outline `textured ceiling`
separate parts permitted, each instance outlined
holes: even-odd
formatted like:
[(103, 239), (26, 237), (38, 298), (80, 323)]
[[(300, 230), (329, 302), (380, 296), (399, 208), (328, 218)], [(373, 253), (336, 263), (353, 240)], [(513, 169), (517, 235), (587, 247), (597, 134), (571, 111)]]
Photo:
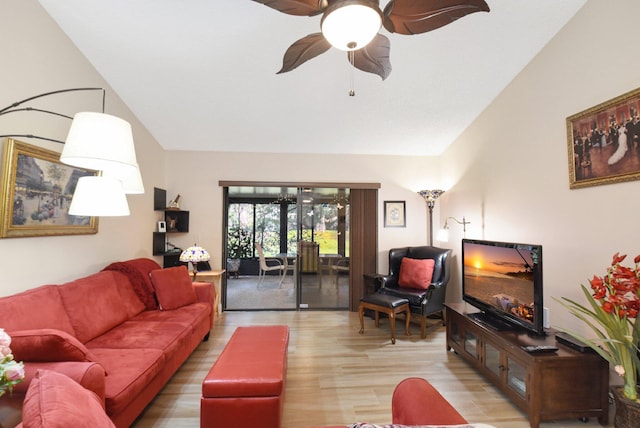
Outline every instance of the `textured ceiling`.
[[(333, 49), (288, 73), (277, 75), (285, 51), (294, 41), (319, 30), (320, 15), (314, 18), (285, 15), (251, 0), (40, 0), (41, 4), (164, 148), (168, 150), (359, 154), (437, 155), (443, 152), (571, 18), (587, 0), (487, 0), (492, 12), (471, 14), (433, 32), (410, 36), (381, 32), (391, 40), (392, 73), (384, 82), (376, 75), (351, 70), (344, 52)], [(357, 96), (348, 97), (351, 79)]]

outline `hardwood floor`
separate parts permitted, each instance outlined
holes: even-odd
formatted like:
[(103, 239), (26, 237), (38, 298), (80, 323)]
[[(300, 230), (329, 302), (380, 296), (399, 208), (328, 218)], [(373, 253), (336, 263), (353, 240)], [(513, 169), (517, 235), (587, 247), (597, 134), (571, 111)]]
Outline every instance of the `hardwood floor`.
[[(513, 404), (454, 353), (445, 350), (445, 331), (439, 320), (430, 320), (426, 339), (420, 339), (419, 325), (411, 325), (412, 337), (406, 337), (400, 321), (396, 329), (397, 343), (391, 346), (388, 321), (381, 319), (379, 330), (375, 328), (373, 320), (365, 318), (365, 335), (358, 335), (359, 323), (357, 314), (345, 311), (290, 311), (286, 312), (224, 312), (216, 322), (209, 341), (201, 345), (134, 424), (134, 428), (161, 427), (199, 427), (199, 411), (202, 381), (237, 326), (285, 324), (290, 326), (287, 380), (282, 428), (296, 428), (325, 425), (346, 425), (354, 422), (391, 423), (391, 397), (396, 384), (404, 378), (415, 376), (427, 379), (468, 421), (488, 423), (500, 428), (529, 428), (528, 419)], [(596, 419), (592, 418), (586, 424), (574, 419), (543, 423), (541, 427), (563, 427), (578, 428), (599, 426)]]

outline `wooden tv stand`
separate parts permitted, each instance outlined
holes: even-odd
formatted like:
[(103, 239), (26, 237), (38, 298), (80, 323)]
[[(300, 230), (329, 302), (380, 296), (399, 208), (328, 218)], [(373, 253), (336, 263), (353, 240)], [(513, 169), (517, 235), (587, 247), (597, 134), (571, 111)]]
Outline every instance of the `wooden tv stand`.
[[(531, 428), (538, 428), (541, 421), (575, 418), (597, 417), (600, 425), (606, 425), (608, 420), (609, 365), (604, 359), (592, 352), (581, 353), (556, 342), (553, 330), (548, 330), (548, 336), (532, 336), (521, 330), (496, 331), (476, 321), (467, 315), (478, 310), (467, 311), (465, 303), (445, 304), (446, 338), (447, 351), (452, 349), (481, 373), (528, 415)], [(554, 353), (529, 353), (520, 348), (524, 345), (552, 345), (560, 348)]]

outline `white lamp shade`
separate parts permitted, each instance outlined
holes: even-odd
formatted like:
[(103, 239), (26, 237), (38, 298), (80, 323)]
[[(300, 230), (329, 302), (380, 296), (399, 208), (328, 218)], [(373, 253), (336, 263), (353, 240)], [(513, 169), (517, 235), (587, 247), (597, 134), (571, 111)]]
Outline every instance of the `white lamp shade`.
[(117, 117), (102, 113), (90, 112), (80, 112), (75, 115), (60, 158), (60, 162), (70, 165), (94, 170), (115, 172), (138, 168), (130, 123)]
[(128, 205), (121, 181), (113, 177), (91, 176), (86, 176), (79, 178), (69, 209), (69, 214), (81, 216), (126, 216), (130, 214)]
[(134, 169), (127, 168), (126, 170), (118, 171), (108, 170), (104, 170), (102, 174), (103, 177), (113, 177), (119, 179), (122, 183), (123, 189), (125, 194), (144, 194), (144, 187), (139, 167), (137, 167)]
[(335, 9), (329, 8), (323, 17), (321, 23), (321, 27), (323, 35), (331, 45), (338, 49), (346, 51), (356, 50), (365, 47), (375, 36), (378, 32), (381, 26), (382, 18), (378, 10), (368, 6), (366, 1), (349, 1), (342, 5), (338, 3)]
[(448, 229), (444, 229), (444, 228), (438, 232), (436, 240), (440, 242), (448, 242), (449, 236)]
[(197, 246), (189, 247), (182, 252), (179, 258), (180, 262), (191, 262), (195, 264), (199, 262), (210, 261), (210, 255), (207, 250), (201, 247)]

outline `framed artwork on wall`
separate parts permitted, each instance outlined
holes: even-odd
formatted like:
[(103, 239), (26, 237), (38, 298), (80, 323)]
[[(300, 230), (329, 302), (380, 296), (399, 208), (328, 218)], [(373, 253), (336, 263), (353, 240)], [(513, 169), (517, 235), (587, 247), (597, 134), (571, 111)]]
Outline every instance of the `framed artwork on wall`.
[(566, 118), (569, 176), (571, 189), (640, 179), (640, 88), (639, 88)]
[(406, 218), (405, 201), (384, 201), (384, 227), (406, 227)]
[(97, 175), (96, 171), (65, 165), (59, 161), (60, 153), (7, 138), (3, 155), (2, 178), (0, 209), (0, 238), (89, 234), (95, 234), (98, 230), (98, 217), (68, 215), (68, 209), (79, 178), (88, 175)]

